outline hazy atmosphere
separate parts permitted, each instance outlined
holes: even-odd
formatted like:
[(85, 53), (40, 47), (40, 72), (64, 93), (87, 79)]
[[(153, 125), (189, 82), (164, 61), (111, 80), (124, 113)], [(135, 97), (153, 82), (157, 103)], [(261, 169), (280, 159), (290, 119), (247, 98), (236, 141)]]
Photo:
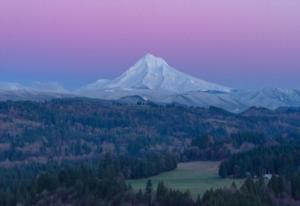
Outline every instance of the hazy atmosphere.
[(33, 81), (46, 82), (56, 82), (70, 89), (76, 88), (99, 78), (114, 78), (126, 70), (145, 54), (150, 53), (163, 58), (172, 66), (179, 70), (203, 79), (219, 83), (230, 87), (242, 89), (270, 87), (299, 88), (300, 64), (299, 56), (300, 50), (300, 1), (288, 0), (254, 0), (250, 1), (230, 0), (225, 1), (209, 0), (200, 1), (192, 0), (119, 0), (115, 1), (107, 0), (96, 1), (62, 0), (41, 1), (35, 0), (20, 1), (14, 0), (0, 0), (0, 81), (17, 82), (28, 84)]

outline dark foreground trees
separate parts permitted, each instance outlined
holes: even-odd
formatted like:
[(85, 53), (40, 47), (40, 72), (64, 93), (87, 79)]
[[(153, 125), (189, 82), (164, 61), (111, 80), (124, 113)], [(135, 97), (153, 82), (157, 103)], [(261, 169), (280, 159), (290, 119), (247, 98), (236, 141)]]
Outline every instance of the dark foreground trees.
[(13, 206), (19, 203), (22, 205), (49, 205), (52, 201), (54, 206), (55, 205), (65, 202), (69, 202), (73, 205), (120, 205), (121, 203), (135, 201), (134, 193), (125, 183), (125, 178), (136, 178), (147, 177), (158, 174), (163, 171), (175, 169), (177, 165), (176, 159), (170, 154), (162, 154), (150, 153), (143, 158), (133, 158), (126, 156), (119, 156), (119, 157), (108, 155), (98, 160), (70, 161), (66, 161), (59, 164), (55, 162), (47, 164), (32, 164), (25, 166), (5, 169), (5, 168), (0, 169), (0, 205), (7, 206), (5, 205)]
[(7, 185), (2, 184), (0, 191), (0, 205), (7, 206), (23, 205), (26, 206), (61, 206), (65, 205), (76, 206), (100, 206), (102, 205), (109, 206), (209, 206), (293, 206), (300, 205), (300, 174), (296, 173), (289, 178), (281, 176), (275, 176), (270, 180), (248, 178), (240, 189), (233, 184), (231, 188), (208, 191), (202, 197), (198, 197), (197, 200), (193, 199), (188, 191), (184, 192), (168, 188), (162, 181), (155, 189), (150, 179), (143, 190), (138, 192), (132, 190), (130, 186), (126, 184), (124, 177), (120, 169), (112, 158), (108, 157), (103, 162), (96, 167), (92, 167), (86, 164), (57, 167), (53, 170), (54, 166), (45, 170), (30, 180), (30, 178), (25, 178), (25, 173), (17, 174), (24, 177), (22, 178)]

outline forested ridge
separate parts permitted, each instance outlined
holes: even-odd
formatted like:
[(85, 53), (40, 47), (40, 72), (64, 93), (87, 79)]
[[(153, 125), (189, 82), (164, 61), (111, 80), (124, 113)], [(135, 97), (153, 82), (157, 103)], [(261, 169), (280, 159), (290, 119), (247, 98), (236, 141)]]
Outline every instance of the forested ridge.
[(40, 102), (0, 102), (0, 166), (10, 166), (19, 165), (25, 162), (35, 162), (44, 163), (52, 161), (87, 159), (108, 153), (138, 157), (143, 157), (150, 151), (161, 153), (167, 152), (175, 154), (179, 160), (184, 161), (206, 159), (218, 160), (226, 158), (232, 153), (249, 150), (258, 145), (272, 145), (281, 141), (288, 142), (299, 137), (300, 131), (300, 109), (288, 109), (282, 108), (275, 111), (267, 110), (260, 112), (261, 108), (252, 108), (242, 114), (233, 114), (217, 108), (207, 108), (187, 107), (176, 105), (159, 105), (149, 102), (126, 103), (122, 102), (75, 98), (76, 99), (63, 99)]

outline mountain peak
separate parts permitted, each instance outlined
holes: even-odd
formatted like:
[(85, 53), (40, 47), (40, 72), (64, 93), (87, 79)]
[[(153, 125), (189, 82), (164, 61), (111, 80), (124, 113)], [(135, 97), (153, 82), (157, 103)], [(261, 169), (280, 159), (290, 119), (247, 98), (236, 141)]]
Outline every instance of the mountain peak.
[(147, 67), (148, 69), (161, 67), (166, 66), (168, 65), (166, 61), (163, 58), (157, 57), (150, 53), (145, 54), (137, 63), (136, 66), (140, 68), (141, 67)]
[(152, 59), (159, 58), (150, 53), (146, 53), (143, 57), (143, 58), (148, 59)]
[(90, 90), (94, 88), (96, 90), (112, 91), (115, 90), (136, 91), (137, 90), (161, 92), (162, 91), (172, 93), (184, 93), (192, 91), (211, 91), (230, 92), (231, 90), (230, 88), (219, 85), (205, 81), (189, 75), (177, 70), (171, 66), (163, 59), (159, 57), (154, 56), (153, 54), (147, 53), (142, 57), (131, 67), (120, 76), (110, 81), (105, 81), (102, 85), (102, 81), (99, 83), (93, 84), (87, 87)]
[(142, 58), (143, 59), (152, 61), (151, 60), (163, 59), (161, 58), (156, 56), (150, 53), (146, 53)]

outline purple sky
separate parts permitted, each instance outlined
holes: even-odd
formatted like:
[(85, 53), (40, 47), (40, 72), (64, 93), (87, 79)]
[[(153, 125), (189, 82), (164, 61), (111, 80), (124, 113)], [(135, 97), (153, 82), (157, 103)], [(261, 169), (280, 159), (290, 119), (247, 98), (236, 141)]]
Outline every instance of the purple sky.
[(0, 0), (0, 81), (10, 81), (26, 83), (33, 81), (56, 81), (70, 88), (76, 87), (99, 78), (112, 78), (124, 71), (143, 55), (149, 52), (166, 59), (173, 67), (206, 80), (237, 88), (277, 87), (300, 88), (300, 1), (296, 0), (177, 0), (51, 0), (47, 1), (35, 0)]

